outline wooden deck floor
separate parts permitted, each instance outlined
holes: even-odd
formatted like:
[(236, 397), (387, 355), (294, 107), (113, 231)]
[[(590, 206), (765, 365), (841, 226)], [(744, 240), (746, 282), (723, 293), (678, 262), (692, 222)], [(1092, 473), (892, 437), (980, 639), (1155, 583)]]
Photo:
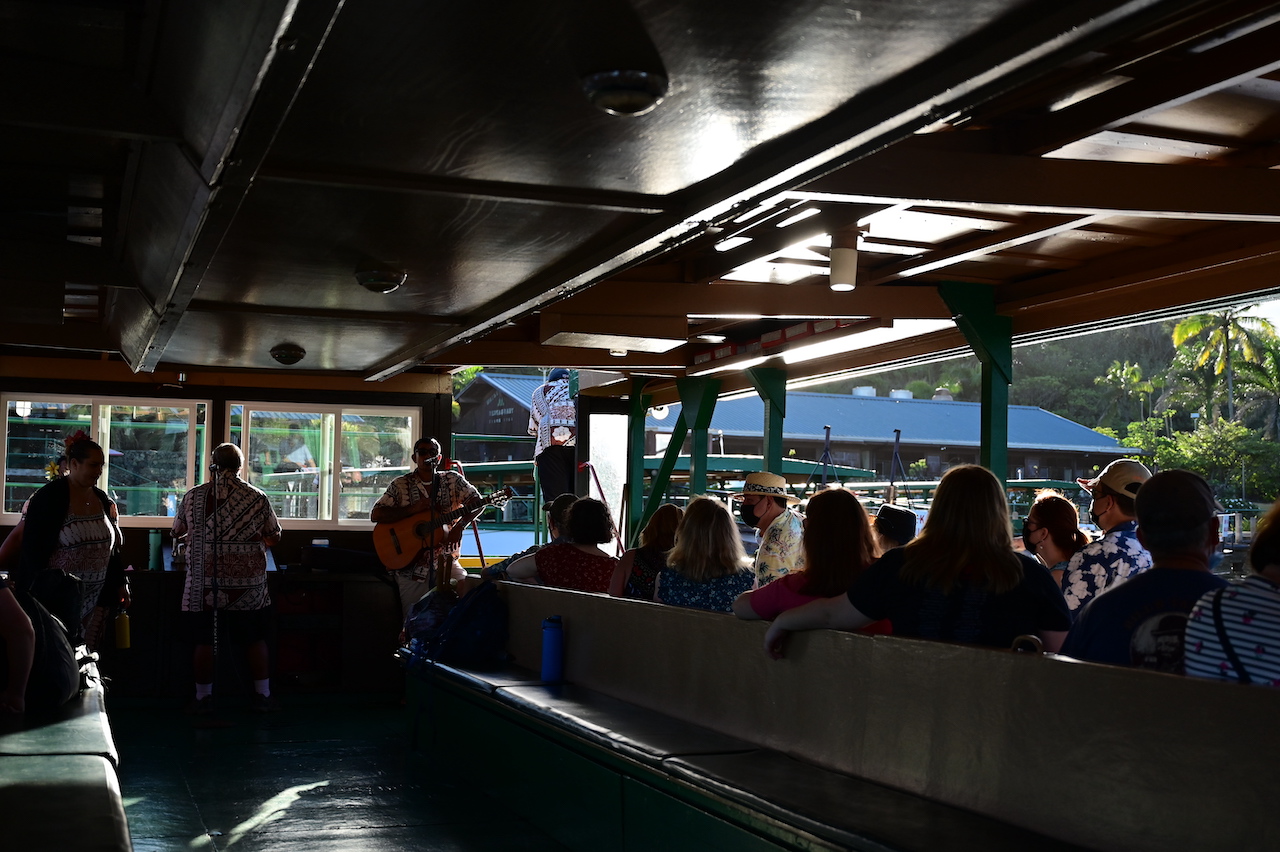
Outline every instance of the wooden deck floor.
[(267, 716), (253, 716), (237, 701), (211, 717), (189, 718), (173, 707), (133, 702), (109, 707), (121, 757), (120, 780), (136, 852), (183, 850), (257, 851), (400, 850), (560, 850), (564, 848), (506, 810), (497, 799), (453, 785), (448, 768), (433, 766), (428, 756), (409, 751), (404, 708), (395, 700), (301, 695), (284, 696), (284, 711)]

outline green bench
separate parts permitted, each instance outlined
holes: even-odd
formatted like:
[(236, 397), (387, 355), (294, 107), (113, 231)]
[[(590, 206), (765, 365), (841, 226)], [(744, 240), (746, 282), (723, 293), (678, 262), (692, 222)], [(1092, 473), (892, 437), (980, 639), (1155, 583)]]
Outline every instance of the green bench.
[(53, 714), (28, 718), (19, 726), (0, 727), (0, 822), (5, 849), (55, 850), (59, 852), (127, 852), (132, 846), (116, 770), (118, 755), (106, 714), (103, 689), (95, 667), (90, 668), (90, 688)]

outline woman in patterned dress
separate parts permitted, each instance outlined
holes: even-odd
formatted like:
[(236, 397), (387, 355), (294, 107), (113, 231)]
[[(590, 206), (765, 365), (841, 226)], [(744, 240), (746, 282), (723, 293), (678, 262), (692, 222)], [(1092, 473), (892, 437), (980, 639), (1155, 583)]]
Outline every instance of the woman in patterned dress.
[(724, 504), (709, 497), (699, 496), (690, 502), (676, 532), (675, 543), (667, 558), (667, 566), (659, 573), (655, 586), (654, 600), (660, 603), (727, 613), (738, 595), (755, 587), (755, 576), (751, 561), (744, 552), (735, 522)]
[(596, 545), (608, 543), (613, 537), (613, 524), (607, 508), (601, 501), (590, 498), (582, 498), (573, 503), (569, 511), (567, 526), (568, 541), (548, 545), (529, 555), (516, 560), (508, 567), (508, 576), (517, 580), (535, 580), (542, 585), (591, 592), (607, 592), (619, 560), (610, 556)]
[(68, 632), (74, 640), (78, 635), (92, 651), (97, 647), (108, 610), (119, 605), (128, 606), (130, 602), (128, 583), (117, 551), (124, 538), (118, 526), (116, 504), (96, 486), (105, 466), (105, 455), (101, 447), (81, 431), (65, 440), (67, 451), (67, 475), (56, 478), (31, 497), (24, 514), (19, 584), (39, 598), (50, 585), (40, 573), (49, 569), (78, 577), (82, 584), (79, 611), (74, 619), (66, 612)]
[(678, 506), (668, 503), (658, 507), (639, 535), (640, 547), (631, 549), (624, 553), (610, 583), (609, 593), (614, 596), (648, 600), (653, 600), (654, 585), (658, 574), (666, 565), (666, 554), (674, 545), (675, 533), (684, 513)]

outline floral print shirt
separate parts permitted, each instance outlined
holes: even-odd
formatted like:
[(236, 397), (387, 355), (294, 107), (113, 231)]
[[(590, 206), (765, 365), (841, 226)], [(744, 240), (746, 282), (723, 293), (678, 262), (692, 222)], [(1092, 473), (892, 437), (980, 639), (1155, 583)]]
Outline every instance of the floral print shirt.
[(733, 602), (738, 595), (755, 587), (755, 579), (752, 571), (744, 570), (735, 574), (719, 577), (703, 582), (698, 582), (688, 579), (675, 569), (665, 568), (658, 574), (656, 596), (657, 602), (672, 605), (718, 612), (731, 612)]
[(1136, 535), (1136, 521), (1127, 521), (1109, 530), (1103, 538), (1087, 545), (1073, 556), (1062, 578), (1062, 590), (1073, 620), (1088, 601), (1110, 588), (1152, 567), (1152, 558), (1139, 542)]
[(804, 561), (801, 545), (803, 533), (802, 519), (794, 512), (786, 508), (764, 531), (760, 545), (755, 555), (755, 570), (758, 584), (762, 586), (777, 578), (803, 569)]

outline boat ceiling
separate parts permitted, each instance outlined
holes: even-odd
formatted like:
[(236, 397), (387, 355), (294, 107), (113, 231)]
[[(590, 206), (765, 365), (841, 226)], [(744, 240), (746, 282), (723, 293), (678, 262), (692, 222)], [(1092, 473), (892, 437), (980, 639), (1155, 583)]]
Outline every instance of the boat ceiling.
[[(0, 354), (118, 354), (134, 371), (289, 371), (380, 380), (408, 371), (442, 372), (469, 364), (567, 366), (646, 376), (659, 398), (680, 377), (715, 374), (730, 389), (750, 386), (740, 366), (768, 358), (794, 379), (922, 362), (967, 350), (938, 285), (965, 286), (990, 297), (1022, 343), (1270, 297), (1280, 285), (1280, 2), (937, 0), (861, 3), (848, 0), (595, 0), (458, 4), (323, 0), (174, 3), (157, 0), (3, 0), (0, 11), (5, 88), (0, 107), (1, 271), (8, 310), (0, 322)], [(669, 80), (663, 100), (643, 115), (612, 115), (592, 105), (582, 81), (615, 70)], [(828, 286), (832, 234), (840, 246), (857, 245), (857, 288), (837, 293)], [(359, 274), (404, 283), (390, 293), (372, 292), (357, 281)], [(283, 343), (305, 350), (291, 367), (272, 358)], [(804, 358), (813, 343), (837, 354)]]

